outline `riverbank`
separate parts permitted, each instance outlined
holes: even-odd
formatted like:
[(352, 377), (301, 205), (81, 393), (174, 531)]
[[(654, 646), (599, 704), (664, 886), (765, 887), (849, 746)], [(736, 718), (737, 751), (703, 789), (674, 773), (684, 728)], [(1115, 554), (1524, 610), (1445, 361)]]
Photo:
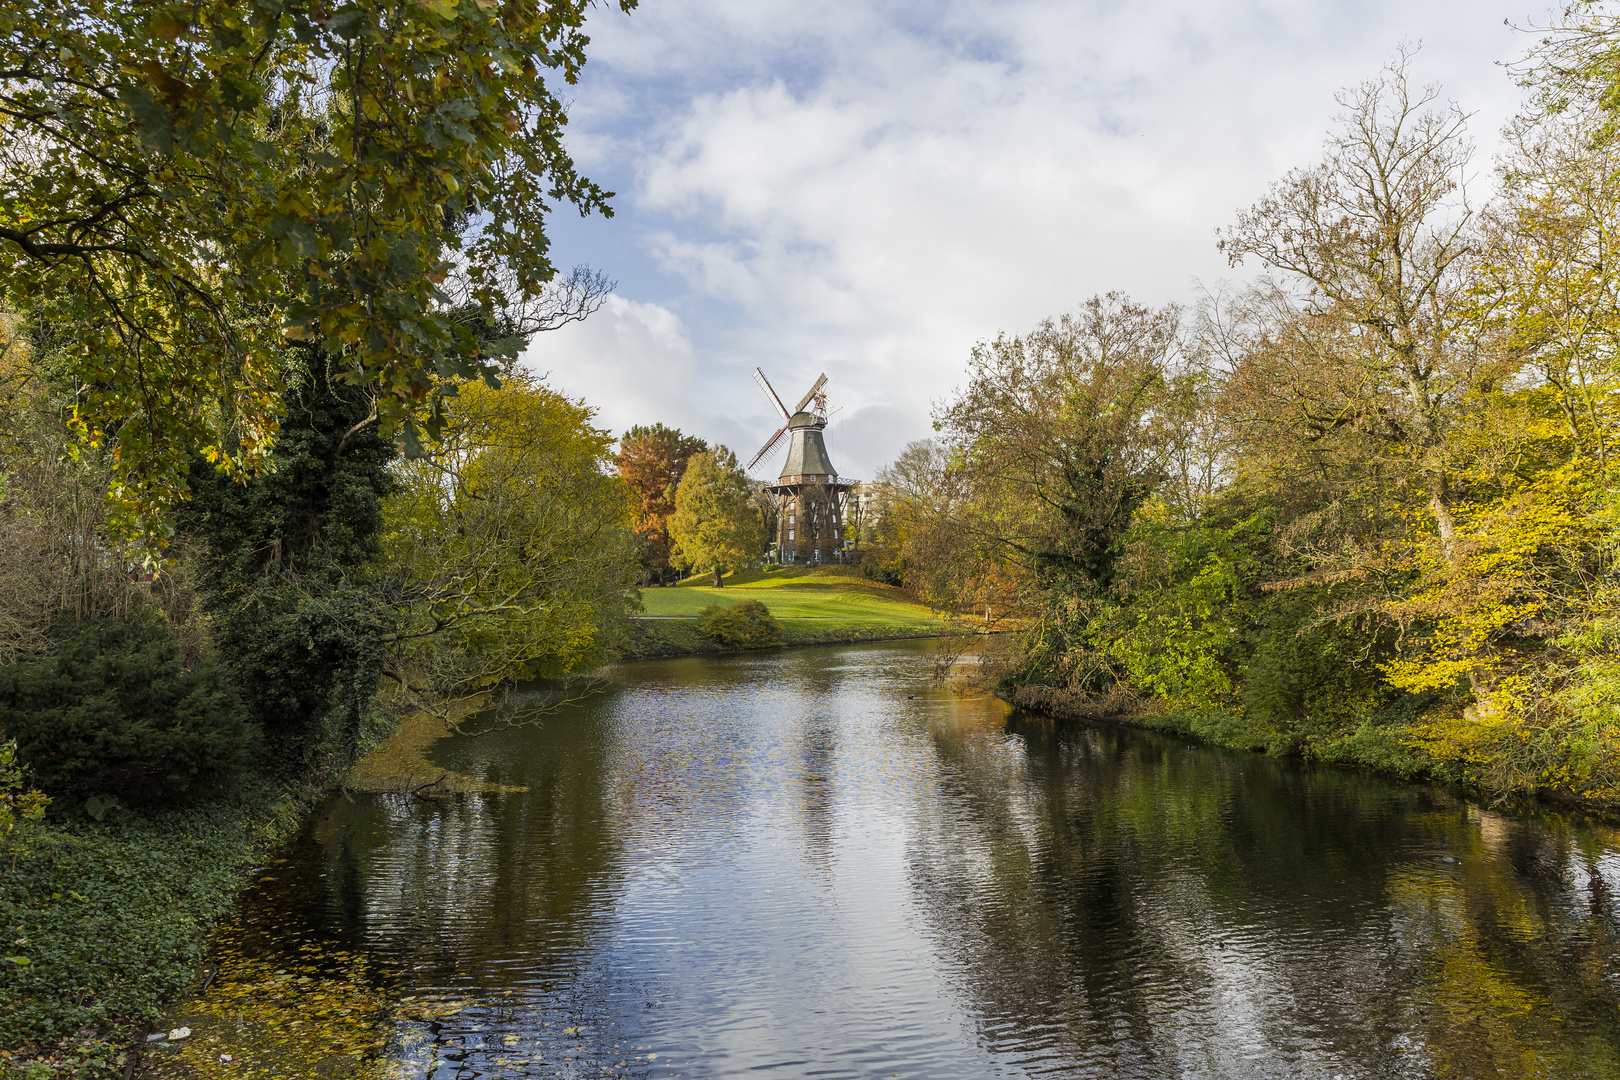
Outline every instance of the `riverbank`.
[(1044, 687), (1025, 686), (1011, 693), (997, 692), (998, 697), (1024, 712), (1057, 720), (1128, 727), (1194, 739), (1203, 744), (1270, 757), (1367, 770), (1404, 781), (1437, 785), (1492, 805), (1543, 805), (1590, 814), (1603, 821), (1620, 821), (1620, 802), (1582, 797), (1571, 792), (1543, 787), (1531, 791), (1503, 790), (1467, 780), (1459, 763), (1437, 759), (1419, 748), (1420, 733), (1413, 729), (1414, 717), (1407, 711), (1370, 715), (1353, 729), (1315, 740), (1281, 739), (1275, 734), (1258, 729), (1238, 713), (1222, 709), (1178, 710), (1162, 702), (1147, 702), (1121, 695), (1103, 699), (1083, 699)]
[[(974, 632), (942, 620), (936, 624), (900, 624), (851, 620), (790, 619), (780, 619), (784, 638), (782, 645), (772, 647), (842, 644), (955, 636)], [(631, 632), (630, 643), (621, 651), (620, 660), (650, 659), (737, 651), (717, 643), (702, 632), (695, 618), (660, 618), (636, 620)]]
[(0, 1079), (123, 1076), (128, 1056), (168, 1004), (202, 979), (209, 929), (230, 911), (251, 867), (301, 824), (316, 793), (265, 781), (191, 809), (142, 813), (114, 808), (99, 822), (84, 814), (46, 822), (24, 833), (8, 871), (0, 876), (0, 913), (5, 935), (0, 960)]

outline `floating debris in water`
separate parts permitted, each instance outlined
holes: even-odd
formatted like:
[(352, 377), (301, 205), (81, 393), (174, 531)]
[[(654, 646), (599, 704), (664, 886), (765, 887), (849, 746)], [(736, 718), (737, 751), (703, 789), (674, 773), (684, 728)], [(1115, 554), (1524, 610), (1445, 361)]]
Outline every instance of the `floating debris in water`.
[[(186, 1023), (168, 1032), (166, 1041), (180, 1044), (142, 1065), (142, 1077), (156, 1080), (231, 1080), (275, 1076), (334, 1076), (370, 1080), (393, 1072), (378, 1056), (387, 1044), (391, 1017), (398, 1014), (389, 984), (393, 979), (358, 954), (310, 942), (300, 933), (283, 938), (283, 947), (268, 955), (250, 955), (261, 932), (279, 927), (239, 923), (220, 928), (213, 942), (218, 971), (209, 988), (187, 1004), (180, 1019)], [(437, 1012), (446, 1003), (417, 1001), (412, 1012)]]

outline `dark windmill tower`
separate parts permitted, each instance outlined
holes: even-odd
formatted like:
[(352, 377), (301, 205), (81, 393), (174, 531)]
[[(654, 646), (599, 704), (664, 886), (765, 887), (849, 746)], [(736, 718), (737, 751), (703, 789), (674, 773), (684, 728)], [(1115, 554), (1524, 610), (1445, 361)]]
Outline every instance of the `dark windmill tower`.
[(778, 505), (777, 558), (782, 563), (820, 563), (838, 560), (843, 548), (843, 514), (845, 497), (853, 484), (841, 481), (827, 454), (822, 433), (827, 423), (825, 374), (821, 375), (791, 413), (783, 404), (758, 367), (754, 376), (786, 422), (746, 466), (750, 472), (777, 449), (784, 437), (790, 437), (788, 456), (776, 483), (765, 489), (776, 496)]

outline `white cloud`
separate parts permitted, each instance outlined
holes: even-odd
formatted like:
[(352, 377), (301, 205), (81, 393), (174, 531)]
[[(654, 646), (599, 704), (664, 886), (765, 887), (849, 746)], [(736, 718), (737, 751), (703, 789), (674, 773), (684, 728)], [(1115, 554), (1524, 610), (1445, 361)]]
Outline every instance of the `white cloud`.
[[(1190, 280), (1226, 274), (1211, 233), (1291, 166), (1311, 163), (1334, 111), (1334, 90), (1374, 74), (1401, 40), (1426, 39), (1414, 70), (1479, 112), (1474, 132), (1486, 146), (1517, 94), (1493, 62), (1523, 47), (1500, 23), (1528, 12), (1490, 9), (1473, 0), (1322, 2), (1167, 0), (1126, 5), (1068, 0), (948, 0), (926, 5), (881, 6), (846, 0), (656, 0), (629, 18), (596, 16), (592, 55), (575, 114), (588, 166), (620, 191), (621, 217), (600, 227), (634, 237), (639, 277), (667, 291), (662, 308), (622, 302), (572, 334), (574, 371), (598, 363), (603, 375), (567, 377), (608, 416), (646, 407), (636, 422), (663, 419), (750, 451), (773, 430), (774, 414), (746, 376), (758, 362), (786, 396), (826, 369), (853, 475), (867, 475), (928, 427), (928, 406), (957, 386), (972, 342), (1023, 328), (1094, 293), (1120, 288), (1151, 304), (1191, 298)], [(626, 365), (627, 335), (644, 333), (674, 350), (680, 375)], [(619, 378), (678, 380), (678, 394), (617, 387)]]
[(597, 409), (597, 424), (619, 433), (633, 424), (662, 420), (675, 426), (701, 420), (704, 412), (693, 403), (691, 392), (701, 373), (690, 340), (677, 315), (662, 306), (609, 296), (602, 310), (588, 319), (536, 336), (522, 358), (527, 369), (546, 376), (549, 385), (570, 397), (583, 398)]

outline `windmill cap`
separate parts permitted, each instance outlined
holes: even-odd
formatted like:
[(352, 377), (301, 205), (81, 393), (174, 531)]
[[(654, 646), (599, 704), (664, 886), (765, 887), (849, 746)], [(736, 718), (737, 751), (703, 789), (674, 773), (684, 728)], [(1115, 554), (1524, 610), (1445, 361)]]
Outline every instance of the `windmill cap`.
[(796, 413), (789, 419), (788, 426), (790, 430), (814, 426), (816, 422), (815, 415), (807, 411), (801, 411)]

